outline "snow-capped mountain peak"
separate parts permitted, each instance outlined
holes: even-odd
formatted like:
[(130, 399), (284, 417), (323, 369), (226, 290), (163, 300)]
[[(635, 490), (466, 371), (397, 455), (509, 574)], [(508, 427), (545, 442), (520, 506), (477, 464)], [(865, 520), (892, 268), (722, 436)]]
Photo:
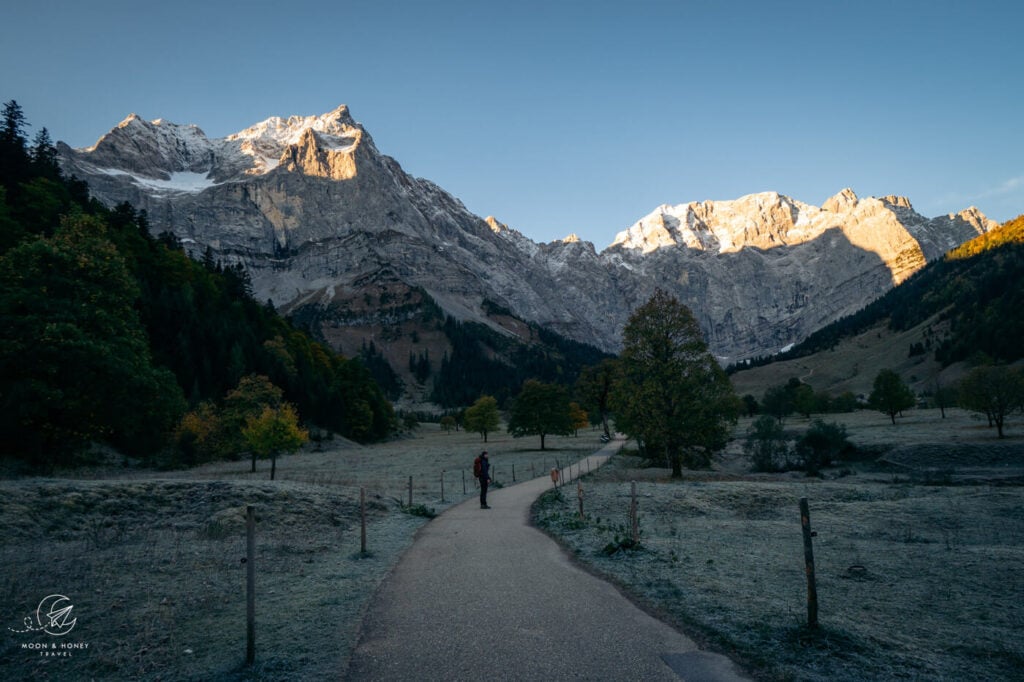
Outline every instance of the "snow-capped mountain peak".
[(341, 105), (332, 111), (322, 115), (304, 116), (291, 116), (286, 119), (276, 116), (271, 117), (239, 132), (226, 137), (226, 141), (247, 140), (259, 140), (284, 146), (298, 143), (303, 133), (308, 129), (330, 136), (347, 136), (357, 130), (362, 132), (362, 127), (353, 120), (346, 105)]
[(154, 232), (172, 231), (194, 251), (210, 248), (223, 262), (245, 264), (258, 297), (282, 306), (300, 306), (313, 293), (341, 286), (356, 289), (380, 272), (424, 290), (457, 319), (474, 319), (484, 299), (574, 338), (615, 350), (628, 315), (657, 287), (666, 288), (693, 309), (716, 356), (741, 358), (777, 349), (860, 307), (950, 248), (994, 225), (976, 210), (930, 220), (916, 213), (907, 199), (895, 196), (862, 199), (846, 188), (817, 207), (775, 192), (763, 192), (725, 201), (704, 201), (660, 206), (616, 237), (615, 242), (601, 253), (575, 236), (539, 245), (499, 220), (472, 215), (460, 201), (430, 181), (407, 175), (395, 160), (380, 154), (363, 128), (343, 105), (321, 116), (271, 117), (231, 135), (211, 140), (198, 127), (129, 116), (87, 150), (57, 145), (64, 170), (88, 181), (93, 195), (110, 204), (126, 201), (148, 212)]
[(166, 192), (196, 192), (216, 184), (239, 181), (271, 172), (283, 163), (290, 163), (290, 167), (310, 174), (341, 178), (350, 177), (356, 171), (351, 156), (360, 144), (373, 144), (362, 127), (353, 120), (345, 104), (325, 114), (309, 116), (272, 117), (224, 138), (208, 138), (196, 124), (180, 125), (159, 118), (149, 122), (134, 112), (90, 147), (78, 150), (82, 165), (93, 173), (105, 174), (150, 190)]

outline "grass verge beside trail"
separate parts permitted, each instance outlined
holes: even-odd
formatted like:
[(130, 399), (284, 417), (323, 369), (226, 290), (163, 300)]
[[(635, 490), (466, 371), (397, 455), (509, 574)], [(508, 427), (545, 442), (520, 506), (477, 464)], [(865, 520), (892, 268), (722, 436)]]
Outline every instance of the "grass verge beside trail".
[[(1020, 486), (923, 486), (850, 477), (832, 480), (756, 477), (716, 480), (711, 477), (671, 482), (667, 470), (639, 469), (640, 460), (623, 452), (584, 481), (585, 519), (579, 519), (576, 488), (547, 492), (534, 507), (534, 523), (560, 541), (582, 562), (714, 649), (730, 655), (764, 679), (824, 681), (878, 679), (1015, 679), (1024, 665), (1024, 579), (1024, 495)], [(806, 581), (798, 499), (809, 497), (817, 575), (820, 631), (813, 635), (806, 630)], [(640, 549), (615, 551), (629, 536), (630, 480), (639, 480)]]
[[(6, 679), (236, 679), (287, 680), (337, 676), (350, 652), (365, 604), (424, 519), (389, 511), (379, 500), (370, 501), (372, 550), (366, 558), (359, 554), (358, 510), (350, 495), (324, 488), (286, 482), (84, 481), (69, 482), (33, 480), (1, 483), (0, 528), (6, 540), (0, 553), (0, 612), (3, 616), (0, 652)], [(256, 559), (256, 666), (245, 669), (246, 631), (245, 508), (249, 503), (257, 506)], [(72, 630), (59, 638), (41, 632), (17, 633), (43, 597), (56, 593), (68, 596), (77, 622)], [(87, 643), (88, 649), (70, 649), (70, 657), (52, 657), (25, 645), (58, 645)]]
[[(365, 447), (338, 441), (277, 460), (277, 481), (268, 481), (268, 463), (262, 460), (253, 474), (248, 461), (217, 462), (186, 471), (162, 472), (119, 466), (65, 472), (72, 477), (0, 479), (0, 666), (5, 679), (202, 680), (282, 680), (337, 679), (345, 674), (365, 610), (383, 580), (433, 513), (476, 495), (470, 468), (482, 446), (490, 451), (495, 479), (502, 485), (543, 473), (557, 462), (573, 461), (600, 448), (596, 430), (578, 437), (548, 437), (550, 450), (538, 451), (536, 439), (518, 440), (501, 431), (483, 443), (478, 434), (446, 433), (434, 425), (421, 427), (413, 437)], [(256, 653), (254, 666), (246, 668), (246, 567), (245, 506), (256, 507)], [(76, 625), (62, 636), (22, 631), (46, 596), (66, 595)], [(366, 488), (368, 507), (368, 557), (360, 556), (359, 489)], [(409, 477), (414, 481), (412, 510), (407, 508)], [(42, 656), (41, 645), (66, 656)], [(62, 644), (88, 646), (68, 650)]]

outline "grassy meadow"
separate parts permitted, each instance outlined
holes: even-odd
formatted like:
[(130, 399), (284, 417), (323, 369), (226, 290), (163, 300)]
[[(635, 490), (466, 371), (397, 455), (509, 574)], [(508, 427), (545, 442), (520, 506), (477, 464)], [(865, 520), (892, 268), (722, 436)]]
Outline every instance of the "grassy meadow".
[[(709, 471), (685, 472), (683, 480), (670, 481), (668, 469), (645, 468), (626, 450), (584, 481), (585, 519), (579, 519), (575, 487), (548, 493), (535, 505), (535, 522), (562, 542), (583, 565), (617, 583), (640, 602), (716, 650), (729, 654), (763, 680), (777, 680), (1020, 679), (1024, 658), (1024, 524), (1024, 432), (1018, 417), (1003, 442), (982, 422), (957, 409), (942, 420), (938, 410), (908, 411), (895, 427), (883, 414), (869, 412), (825, 417), (827, 421), (846, 422), (851, 441), (879, 459), (842, 463), (814, 479), (799, 473), (752, 474), (739, 442), (734, 442)], [(807, 629), (807, 586), (798, 502), (805, 496), (809, 502), (819, 608), (817, 632)], [(630, 483), (637, 480), (641, 549), (612, 551), (629, 536)], [(804, 419), (789, 419), (786, 428), (798, 431), (808, 426)]]
[[(470, 465), (482, 446), (489, 450), (498, 484), (511, 484), (514, 466), (517, 480), (598, 449), (598, 432), (588, 431), (577, 438), (548, 438), (548, 450), (540, 452), (538, 438), (513, 439), (504, 433), (491, 434), (485, 446), (478, 434), (446, 433), (427, 423), (413, 437), (367, 448), (340, 440), (278, 460), (276, 481), (269, 481), (269, 462), (260, 461), (254, 475), (248, 461), (220, 462), (188, 471), (160, 473), (106, 466), (75, 472), (73, 477), (0, 480), (0, 666), (6, 679), (287, 680), (337, 677), (344, 671), (370, 598), (430, 514), (475, 494)], [(244, 666), (246, 646), (246, 549), (245, 516), (248, 504), (256, 508), (256, 664)], [(20, 632), (46, 595), (66, 595), (78, 620), (67, 634), (57, 637), (41, 632)], [(367, 490), (367, 555), (360, 552), (359, 488)], [(408, 477), (413, 476), (413, 507), (408, 508)], [(445, 479), (445, 500), (441, 500), (441, 478)]]
[[(796, 473), (753, 474), (738, 439), (705, 471), (686, 472), (683, 481), (670, 481), (667, 469), (646, 468), (627, 450), (584, 479), (585, 519), (578, 518), (575, 486), (542, 497), (534, 510), (537, 524), (564, 544), (584, 566), (615, 581), (638, 602), (766, 680), (1014, 679), (1024, 663), (1019, 633), (1024, 627), (1024, 426), (1016, 418), (1001, 442), (983, 421), (955, 409), (943, 420), (937, 410), (913, 410), (893, 424), (875, 411), (825, 417), (846, 423), (851, 440), (870, 457), (829, 468), (822, 479)], [(0, 661), (9, 679), (282, 680), (342, 674), (372, 595), (430, 515), (475, 494), (469, 467), (481, 447), (489, 449), (498, 484), (540, 474), (599, 449), (598, 431), (548, 440), (548, 451), (539, 451), (539, 440), (492, 433), (486, 446), (479, 436), (423, 424), (412, 437), (370, 447), (334, 440), (278, 460), (277, 480), (269, 481), (269, 462), (221, 462), (186, 471), (156, 472), (107, 465), (52, 478), (0, 480)], [(256, 665), (245, 667), (245, 506), (257, 508)], [(820, 630), (806, 630), (806, 589), (798, 501), (809, 498), (817, 574)], [(22, 631), (44, 596), (67, 595), (78, 621), (63, 637)], [(638, 481), (641, 550), (604, 553), (628, 536), (629, 483)], [(360, 553), (359, 488), (367, 492), (368, 553)], [(30, 646), (58, 642), (86, 648), (58, 649), (55, 657)], [(786, 428), (799, 433), (809, 423), (791, 417)], [(409, 476), (413, 477), (413, 508), (407, 508)], [(742, 419), (736, 434), (742, 437), (750, 421)]]

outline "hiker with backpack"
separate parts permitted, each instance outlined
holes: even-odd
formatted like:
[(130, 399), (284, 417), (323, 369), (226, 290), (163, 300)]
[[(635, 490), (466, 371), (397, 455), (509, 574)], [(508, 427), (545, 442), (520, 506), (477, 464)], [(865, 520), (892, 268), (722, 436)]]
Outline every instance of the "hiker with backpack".
[(490, 468), (487, 450), (485, 450), (475, 459), (473, 468), (474, 476), (478, 479), (480, 486), (480, 501), (481, 509), (490, 509), (487, 503), (486, 497), (489, 483), (491, 481), (489, 472)]

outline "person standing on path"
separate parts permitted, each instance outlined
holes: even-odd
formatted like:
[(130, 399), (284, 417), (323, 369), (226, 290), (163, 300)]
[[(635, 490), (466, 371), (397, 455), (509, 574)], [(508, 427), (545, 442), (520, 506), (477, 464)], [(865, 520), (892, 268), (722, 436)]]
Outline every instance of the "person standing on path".
[(481, 509), (490, 509), (487, 503), (487, 491), (491, 479), (489, 473), (490, 467), (488, 455), (486, 450), (481, 453), (479, 458), (480, 462), (479, 483), (480, 481), (480, 503)]

